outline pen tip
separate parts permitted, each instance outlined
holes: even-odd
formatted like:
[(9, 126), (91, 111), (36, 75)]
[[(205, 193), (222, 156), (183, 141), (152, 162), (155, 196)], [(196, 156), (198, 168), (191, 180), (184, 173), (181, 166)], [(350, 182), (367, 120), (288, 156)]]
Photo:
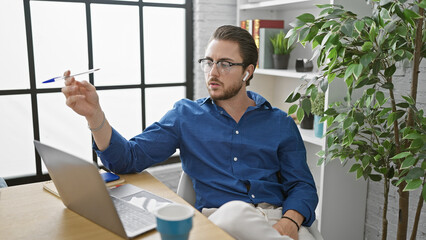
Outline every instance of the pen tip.
[(56, 81), (55, 80), (55, 78), (54, 78), (41, 82), (44, 83), (48, 83)]

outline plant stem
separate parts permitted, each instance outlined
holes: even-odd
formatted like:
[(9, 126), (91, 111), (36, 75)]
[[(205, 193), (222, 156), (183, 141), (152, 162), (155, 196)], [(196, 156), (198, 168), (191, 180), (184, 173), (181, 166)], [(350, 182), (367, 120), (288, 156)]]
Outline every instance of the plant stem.
[[(419, 199), (417, 206), (416, 213), (413, 225), (413, 227), (411, 235), (410, 240), (415, 240), (416, 238), (419, 221), (422, 207), (423, 206), (423, 202), (424, 200), (422, 195), (420, 192)], [(424, 177), (422, 186), (423, 185), (424, 185), (426, 178), (426, 177)]]
[(387, 214), (388, 203), (389, 187), (389, 180), (387, 176), (385, 174), (384, 185), (384, 204), (383, 208), (382, 227), (382, 240), (386, 240), (387, 238), (387, 229), (388, 225)]

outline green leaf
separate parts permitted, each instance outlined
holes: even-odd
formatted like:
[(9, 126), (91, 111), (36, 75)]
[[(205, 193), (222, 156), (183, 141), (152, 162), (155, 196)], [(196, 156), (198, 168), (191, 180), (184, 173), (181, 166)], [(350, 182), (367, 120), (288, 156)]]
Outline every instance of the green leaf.
[(381, 181), (382, 177), (381, 175), (375, 174), (370, 174), (369, 177), (372, 181)]
[(380, 87), (387, 89), (392, 90), (394, 87), (393, 83), (388, 82), (384, 84)]
[(346, 70), (345, 72), (344, 79), (345, 80), (353, 74), (354, 68), (356, 64), (351, 64)]
[(361, 64), (355, 64), (353, 72), (356, 79), (358, 79), (361, 74), (363, 69), (363, 65)]
[(402, 96), (402, 98), (404, 98), (410, 105), (414, 105), (415, 103), (414, 104), (414, 99), (410, 96)]
[(297, 104), (293, 104), (289, 109), (288, 111), (288, 115), (290, 115), (296, 112), (296, 111), (298, 107), (298, 105)]
[(417, 14), (417, 13), (409, 9), (404, 9), (403, 13), (406, 18), (407, 21), (413, 26), (415, 26), (415, 23), (413, 19), (417, 19), (422, 17), (421, 16)]
[(371, 50), (373, 46), (373, 43), (371, 42), (365, 42), (362, 46), (361, 48), (363, 52), (367, 52)]
[(311, 112), (311, 102), (309, 98), (304, 98), (301, 103), (301, 105), (306, 114), (312, 113)]
[(393, 65), (388, 68), (385, 69), (385, 74), (384, 72), (385, 77), (390, 77), (395, 73), (396, 69), (396, 67), (394, 63)]
[(408, 28), (404, 26), (400, 26), (395, 29), (397, 30), (395, 30), (398, 35), (404, 38), (407, 36), (408, 29), (406, 29)]
[(358, 168), (356, 171), (356, 179), (358, 179), (362, 177), (363, 175), (363, 169), (362, 168)]
[(294, 92), (290, 94), (285, 101), (285, 102), (290, 103), (297, 101), (301, 96), (300, 93), (296, 92), (298, 93), (294, 93)]
[(385, 100), (384, 93), (380, 91), (379, 91), (377, 92), (376, 93), (376, 99), (380, 105), (381, 106), (386, 102)]
[(351, 76), (349, 77), (345, 80), (345, 81), (348, 88), (351, 87), (354, 80), (355, 79)]
[(404, 178), (408, 180), (414, 179), (417, 179), (423, 177), (425, 173), (425, 172), (426, 171), (421, 168), (418, 167), (411, 169)]
[(354, 117), (355, 121), (359, 124), (358, 125), (362, 126), (364, 123), (365, 117), (363, 113), (361, 112), (356, 112), (354, 113)]
[[(426, 8), (426, 0), (422, 0), (422, 2), (416, 3), (419, 7), (424, 8)], [(426, 197), (423, 198), (426, 199)]]
[(344, 120), (343, 125), (343, 129), (346, 129), (350, 127), (354, 121), (354, 119), (352, 118), (348, 118)]
[(341, 28), (341, 30), (346, 36), (351, 37), (352, 37), (354, 27), (353, 20), (348, 20)]
[(319, 7), (317, 8), (326, 8), (333, 7), (333, 4), (320, 4), (315, 6)]
[(325, 29), (331, 26), (338, 24), (339, 23), (333, 20), (329, 21), (328, 21), (322, 25), (321, 29)]
[(353, 172), (357, 170), (357, 169), (361, 167), (361, 165), (357, 163), (355, 164), (353, 164), (349, 171), (349, 172)]
[(412, 141), (410, 145), (410, 149), (418, 149), (422, 147), (423, 147), (424, 144), (423, 139), (416, 139)]
[(365, 169), (370, 163), (370, 157), (366, 155), (365, 155), (362, 160), (362, 167)]
[(403, 162), (400, 168), (401, 169), (405, 169), (413, 166), (413, 165), (416, 161), (416, 159), (414, 157), (410, 156), (406, 158)]
[(416, 179), (411, 181), (406, 185), (406, 186), (403, 191), (410, 191), (418, 189), (422, 184), (422, 180), (420, 179)]
[(368, 52), (370, 53), (367, 53), (363, 55), (362, 56), (360, 60), (360, 63), (365, 67), (367, 67), (372, 61), (375, 57), (376, 56), (375, 53)]
[(301, 15), (296, 18), (303, 22), (308, 23), (314, 22), (315, 21), (315, 17), (311, 14), (307, 13), (305, 13)]
[(398, 159), (405, 158), (412, 155), (412, 153), (410, 152), (404, 152), (400, 153), (396, 155), (391, 158), (393, 160)]
[(363, 29), (365, 24), (364, 25), (364, 21), (360, 20), (359, 20), (355, 22), (355, 28), (360, 34), (362, 30)]
[(409, 140), (418, 139), (422, 139), (423, 137), (422, 135), (416, 132), (415, 133), (411, 133), (403, 137), (403, 139), (411, 139)]
[(303, 109), (299, 107), (297, 110), (296, 117), (297, 115), (297, 119), (299, 120), (300, 123), (302, 121), (304, 117), (304, 113)]
[(380, 16), (383, 21), (387, 22), (392, 20), (389, 14), (389, 12), (386, 8), (382, 8), (380, 12)]
[(397, 117), (395, 112), (391, 112), (393, 113), (390, 113), (387, 119), (387, 125), (388, 127), (392, 126), (397, 118), (395, 117)]
[(305, 22), (301, 21), (298, 19), (296, 19), (296, 20), (290, 23), (289, 25), (296, 29), (296, 30), (300, 28), (305, 25)]

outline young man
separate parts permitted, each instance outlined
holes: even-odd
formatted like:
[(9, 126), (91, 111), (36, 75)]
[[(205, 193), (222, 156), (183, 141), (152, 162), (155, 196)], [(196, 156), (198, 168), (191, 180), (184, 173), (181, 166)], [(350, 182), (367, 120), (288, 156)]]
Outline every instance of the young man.
[[(306, 153), (304, 145), (295, 123), (286, 113), (273, 107), (262, 97), (254, 92), (246, 91), (246, 87), (252, 78), (258, 58), (257, 48), (252, 37), (247, 31), (235, 26), (222, 26), (215, 31), (209, 43), (204, 58), (198, 60), (205, 74), (205, 80), (210, 97), (193, 101), (185, 99), (177, 102), (174, 107), (161, 119), (130, 140), (126, 140), (114, 129), (110, 126), (100, 106), (95, 87), (87, 82), (78, 82), (73, 78), (68, 78), (63, 89), (67, 105), (80, 115), (85, 116), (91, 129), (95, 142), (94, 148), (106, 167), (117, 173), (139, 172), (154, 164), (165, 160), (179, 147), (183, 170), (191, 177), (196, 194), (196, 208), (204, 213), (214, 222), (237, 239), (300, 239), (308, 239), (312, 237), (304, 226), (310, 226), (315, 219), (315, 210), (318, 200), (315, 184), (306, 162)], [(68, 70), (64, 76), (71, 75)]]

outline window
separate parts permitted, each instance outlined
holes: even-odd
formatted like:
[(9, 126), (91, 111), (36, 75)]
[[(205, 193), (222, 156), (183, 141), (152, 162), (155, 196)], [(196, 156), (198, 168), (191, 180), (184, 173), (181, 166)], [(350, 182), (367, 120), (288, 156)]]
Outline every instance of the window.
[(65, 105), (65, 99), (61, 92), (63, 82), (41, 84), (45, 80), (62, 75), (65, 70), (70, 69), (74, 74), (93, 68), (102, 68), (91, 75), (75, 77), (78, 80), (88, 80), (96, 86), (103, 109), (112, 125), (126, 138), (130, 138), (139, 133), (147, 126), (157, 120), (181, 98), (193, 98), (192, 7), (192, 0), (62, 0), (49, 1), (37, 0), (1, 0), (0, 5), (0, 53), (0, 70), (2, 74), (0, 84), (0, 111), (4, 117), (0, 118), (0, 176), (5, 177), (10, 185), (39, 181), (48, 179), (47, 172), (33, 145), (33, 138), (71, 153), (84, 159), (97, 162), (97, 155), (91, 150), (92, 138), (85, 119), (75, 113)]

